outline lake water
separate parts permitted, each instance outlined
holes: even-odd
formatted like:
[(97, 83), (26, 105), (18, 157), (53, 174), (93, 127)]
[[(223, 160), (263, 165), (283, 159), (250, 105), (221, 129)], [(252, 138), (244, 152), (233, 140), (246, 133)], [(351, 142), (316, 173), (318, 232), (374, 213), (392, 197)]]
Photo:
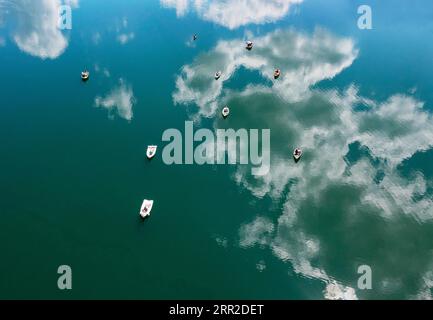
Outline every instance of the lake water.
[[(56, 25), (59, 1), (0, 0), (0, 63), (3, 74), (0, 90), (0, 298), (109, 299), (381, 299), (432, 298), (433, 281), (433, 84), (433, 5), (432, 1), (258, 0), (247, 6), (236, 0), (173, 1), (117, 1), (83, 0), (67, 2), (72, 6), (72, 30), (59, 30)], [(194, 128), (271, 129), (270, 172), (263, 176), (251, 175), (251, 165), (166, 165), (162, 158), (164, 130), (174, 128), (183, 132), (187, 120), (194, 120)], [(61, 264), (72, 267), (73, 290), (59, 291), (57, 269)], [(358, 6), (368, 3), (372, 10), (372, 30), (358, 29)], [(367, 264), (372, 270), (372, 290), (358, 288), (358, 267)], [(144, 197), (155, 201), (151, 217), (143, 222), (137, 214)], [(150, 162), (145, 159), (146, 145), (159, 145), (157, 156)], [(304, 150), (302, 160), (295, 164), (291, 155), (296, 146)], [(230, 105), (231, 115), (224, 121), (219, 112), (223, 105)], [(87, 67), (91, 80), (82, 83), (79, 73)], [(281, 77), (275, 81), (272, 76), (274, 68), (281, 68)], [(254, 49), (245, 51), (245, 40), (253, 40)], [(221, 80), (213, 80), (216, 70), (222, 70)]]

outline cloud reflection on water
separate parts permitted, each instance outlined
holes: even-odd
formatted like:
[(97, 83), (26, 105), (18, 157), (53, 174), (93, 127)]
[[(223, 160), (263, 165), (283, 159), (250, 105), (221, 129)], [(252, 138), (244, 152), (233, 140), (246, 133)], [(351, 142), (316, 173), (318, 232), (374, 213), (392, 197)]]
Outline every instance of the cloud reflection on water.
[(21, 50), (33, 56), (45, 59), (54, 59), (60, 56), (68, 46), (68, 40), (58, 27), (59, 18), (60, 14), (59, 9), (64, 2), (74, 8), (78, 7), (78, 0), (69, 0), (65, 2), (58, 0), (34, 0), (30, 1), (22, 0), (0, 0), (0, 17), (5, 17), (6, 22), (11, 21), (11, 35), (13, 40), (19, 48)]
[[(404, 291), (426, 297), (432, 282), (427, 272), (432, 263), (431, 246), (423, 241), (430, 232), (433, 215), (433, 201), (427, 186), (431, 184), (420, 171), (411, 176), (403, 176), (397, 167), (418, 152), (427, 151), (433, 146), (433, 116), (424, 109), (423, 103), (406, 94), (396, 94), (383, 101), (376, 101), (360, 95), (355, 84), (343, 90), (318, 90), (311, 87), (323, 80), (333, 78), (351, 65), (359, 54), (352, 39), (337, 37), (319, 29), (310, 36), (290, 30), (278, 30), (257, 39), (255, 48), (249, 53), (243, 48), (241, 40), (220, 41), (214, 49), (197, 57), (192, 64), (185, 65), (177, 79), (173, 97), (176, 104), (194, 104), (199, 108), (194, 117), (212, 117), (221, 105), (230, 104), (233, 115), (229, 120), (232, 128), (270, 127), (272, 139), (270, 173), (263, 177), (250, 176), (248, 168), (239, 167), (234, 174), (235, 181), (258, 198), (268, 197), (283, 204), (281, 215), (274, 221), (265, 216), (255, 217), (240, 228), (240, 246), (246, 248), (257, 245), (268, 248), (283, 261), (290, 261), (294, 271), (302, 276), (319, 279), (327, 284), (323, 295), (328, 298), (356, 299), (357, 266), (363, 263), (371, 265), (377, 282), (375, 297), (394, 293), (387, 284), (396, 283), (406, 287)], [(259, 71), (268, 84), (251, 84), (242, 89), (228, 89), (224, 86), (240, 67)], [(306, 154), (296, 166), (290, 156), (295, 146), (301, 146)], [(271, 78), (274, 67), (282, 69), (282, 77), (276, 81)], [(219, 68), (224, 72), (220, 81), (213, 80), (212, 75)], [(348, 156), (355, 147), (356, 159), (349, 161)], [(341, 261), (346, 261), (347, 266), (341, 266)], [(216, 119), (215, 126), (221, 125)]]
[(174, 8), (178, 17), (184, 16), (189, 10), (194, 10), (200, 18), (221, 25), (230, 29), (233, 29), (250, 24), (263, 24), (278, 21), (288, 14), (292, 6), (302, 3), (304, 0), (160, 0), (163, 6), (169, 8)]
[(111, 92), (104, 97), (98, 96), (95, 99), (95, 106), (107, 109), (109, 112), (109, 116), (112, 117), (114, 111), (117, 113), (119, 117), (130, 121), (133, 117), (133, 107), (136, 102), (133, 92), (132, 87), (122, 79), (119, 80), (119, 85), (112, 89)]
[[(278, 30), (255, 40), (256, 47), (251, 51), (246, 51), (242, 40), (220, 41), (212, 51), (203, 54), (190, 65), (185, 65), (182, 69), (182, 75), (177, 78), (176, 83), (177, 90), (174, 94), (174, 102), (179, 103), (195, 103), (200, 107), (199, 114), (208, 117), (213, 115), (218, 106), (217, 101), (224, 92), (224, 83), (232, 77), (234, 73), (242, 67), (251, 70), (257, 70), (264, 77), (272, 81), (272, 88), (260, 88), (260, 90), (270, 90), (274, 89), (277, 94), (292, 102), (301, 100), (310, 94), (309, 87), (322, 80), (331, 78), (352, 64), (357, 55), (357, 51), (354, 47), (354, 43), (349, 39), (339, 39), (321, 29), (317, 29), (311, 39), (305, 35), (291, 30)], [(273, 73), (275, 68), (280, 68), (283, 72), (279, 79), (274, 82)], [(213, 75), (218, 70), (222, 70), (222, 77), (216, 82)]]

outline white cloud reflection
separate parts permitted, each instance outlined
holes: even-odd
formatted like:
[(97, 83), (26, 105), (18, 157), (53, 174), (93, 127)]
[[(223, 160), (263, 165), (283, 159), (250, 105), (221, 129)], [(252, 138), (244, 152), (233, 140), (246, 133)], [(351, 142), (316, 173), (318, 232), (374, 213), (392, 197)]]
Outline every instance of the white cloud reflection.
[(124, 45), (131, 41), (135, 38), (135, 34), (136, 33), (127, 31), (128, 27), (128, 19), (127, 17), (123, 17), (121, 21), (117, 21), (116, 32), (117, 33), (116, 40), (122, 45)]
[(34, 0), (30, 1), (24, 0), (0, 0), (0, 16), (5, 16), (6, 21), (12, 21), (11, 36), (19, 49), (33, 56), (45, 59), (54, 59), (61, 55), (68, 46), (68, 40), (58, 27), (59, 18), (60, 14), (59, 9), (63, 3), (69, 4), (75, 9), (78, 5), (78, 0), (70, 0), (66, 2), (62, 2), (59, 0)]
[(107, 109), (111, 117), (113, 112), (117, 112), (118, 116), (129, 121), (132, 120), (133, 114), (133, 107), (136, 101), (133, 92), (132, 87), (120, 78), (119, 85), (112, 90), (107, 96), (103, 97), (99, 96), (95, 98), (95, 106), (100, 107)]
[[(200, 108), (200, 115), (207, 116), (212, 116), (218, 106), (217, 101), (223, 92), (224, 83), (232, 77), (234, 73), (242, 67), (251, 70), (258, 70), (262, 76), (274, 82), (271, 86), (281, 95), (292, 102), (301, 100), (309, 93), (309, 87), (322, 80), (334, 77), (353, 62), (357, 55), (353, 41), (349, 39), (340, 39), (321, 29), (317, 29), (312, 37), (289, 30), (278, 30), (263, 37), (255, 39), (256, 46), (253, 51), (246, 51), (242, 40), (220, 41), (212, 52), (202, 55), (193, 64), (184, 66), (182, 70), (182, 75), (177, 78), (176, 83), (177, 90), (174, 94), (174, 102), (179, 103), (196, 103)], [(275, 67), (283, 70), (283, 75), (276, 81), (272, 80)], [(214, 80), (213, 75), (218, 70), (222, 70), (222, 75), (219, 81)]]
[[(259, 246), (268, 248), (283, 261), (289, 261), (297, 274), (325, 282), (324, 297), (331, 299), (357, 299), (357, 293), (353, 288), (357, 278), (357, 264), (361, 259), (373, 268), (375, 277), (396, 279), (410, 291), (423, 293), (432, 286), (427, 273), (432, 258), (430, 245), (421, 241), (433, 219), (433, 201), (427, 187), (432, 184), (419, 171), (409, 176), (401, 174), (399, 167), (416, 153), (430, 150), (433, 145), (433, 116), (425, 110), (422, 102), (403, 94), (396, 94), (381, 102), (360, 96), (357, 87), (353, 85), (343, 90), (319, 90), (311, 87), (322, 80), (332, 78), (350, 66), (357, 57), (358, 52), (352, 39), (339, 38), (319, 29), (310, 36), (290, 30), (273, 32), (256, 40), (254, 50), (249, 52), (244, 49), (241, 40), (220, 41), (214, 49), (199, 56), (191, 65), (185, 65), (176, 81), (176, 90), (173, 95), (176, 104), (195, 104), (198, 108), (196, 117), (212, 117), (222, 105), (231, 104), (233, 116), (230, 121), (232, 128), (261, 127), (271, 128), (272, 144), (270, 173), (262, 177), (251, 176), (248, 168), (239, 167), (234, 174), (235, 181), (258, 198), (269, 197), (275, 202), (282, 202), (282, 213), (276, 221), (266, 217), (257, 217), (241, 227), (239, 233), (241, 247)], [(242, 89), (226, 89), (226, 83), (240, 67), (259, 72), (267, 84), (251, 84)], [(343, 254), (352, 277), (348, 279), (331, 258), (338, 254)], [(290, 153), (298, 145), (304, 149), (304, 159), (295, 166)], [(276, 66), (282, 70), (282, 77), (274, 82), (271, 74)], [(224, 71), (220, 81), (215, 81), (212, 76), (216, 69)], [(347, 160), (352, 148), (358, 148), (356, 160)], [(408, 238), (415, 239), (418, 246), (407, 245)], [(385, 289), (377, 288), (376, 297), (385, 294)], [(413, 266), (420, 254), (427, 257)], [(406, 271), (411, 260), (411, 272)], [(384, 241), (378, 249), (377, 242)]]
[(130, 33), (122, 33), (117, 36), (117, 40), (120, 44), (124, 45), (126, 44), (135, 38), (135, 34), (132, 32)]
[(231, 29), (250, 24), (263, 24), (278, 21), (288, 14), (292, 6), (303, 2), (303, 0), (161, 0), (161, 4), (165, 7), (170, 8), (174, 8), (178, 17), (184, 16), (190, 10), (194, 10), (202, 19), (207, 20)]

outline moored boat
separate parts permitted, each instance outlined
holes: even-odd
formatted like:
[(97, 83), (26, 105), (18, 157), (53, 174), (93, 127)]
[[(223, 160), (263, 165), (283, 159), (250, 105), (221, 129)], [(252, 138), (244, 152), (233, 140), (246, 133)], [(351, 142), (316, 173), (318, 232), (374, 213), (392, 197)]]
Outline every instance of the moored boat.
[(142, 218), (146, 218), (146, 217), (150, 216), (151, 211), (153, 206), (154, 201), (152, 200), (147, 200), (145, 199), (142, 204), (140, 211), (140, 215)]
[(157, 146), (153, 145), (151, 145), (147, 147), (146, 155), (148, 159), (152, 159), (155, 155), (157, 150)]
[(295, 162), (298, 162), (300, 159), (302, 155), (302, 150), (300, 148), (296, 148), (293, 153), (293, 156), (295, 160)]
[(89, 71), (86, 70), (86, 71), (81, 72), (81, 78), (83, 81), (87, 81), (88, 80), (90, 75)]
[(229, 116), (230, 112), (230, 110), (228, 106), (225, 106), (222, 110), (222, 114), (223, 118), (227, 118)]

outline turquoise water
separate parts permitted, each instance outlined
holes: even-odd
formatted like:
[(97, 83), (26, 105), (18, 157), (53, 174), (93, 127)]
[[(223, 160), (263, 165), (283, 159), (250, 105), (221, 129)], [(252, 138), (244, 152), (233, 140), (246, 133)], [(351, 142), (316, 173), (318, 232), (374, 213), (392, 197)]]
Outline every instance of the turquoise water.
[[(357, 9), (364, 1), (324, 0), (282, 1), (283, 5), (268, 6), (279, 1), (257, 1), (258, 7), (250, 12), (232, 2), (203, 1), (203, 6), (197, 8), (194, 1), (116, 1), (80, 0), (72, 12), (73, 29), (61, 31), (52, 26), (57, 2), (0, 0), (0, 63), (6, 77), (1, 81), (0, 152), (0, 298), (125, 299), (313, 299), (338, 298), (379, 299), (431, 298), (433, 278), (433, 208), (432, 203), (433, 89), (433, 4), (429, 1), (370, 1), (373, 15), (373, 30), (357, 29)], [(185, 121), (195, 119), (195, 128), (271, 129), (271, 169), (264, 178), (250, 175), (250, 165), (165, 165), (161, 158), (163, 146), (161, 135), (168, 128), (184, 129)], [(57, 267), (69, 264), (73, 274), (73, 288), (69, 292), (57, 289)], [(371, 291), (357, 288), (359, 265), (370, 265), (373, 276)], [(155, 199), (151, 218), (143, 222), (137, 215), (143, 198)], [(150, 163), (144, 156), (148, 144), (159, 144), (158, 156)], [(304, 157), (295, 166), (290, 155), (296, 146), (304, 148)], [(220, 120), (219, 107), (228, 103), (232, 113), (226, 121)], [(89, 82), (83, 83), (78, 76), (85, 67), (92, 73)], [(253, 39), (255, 48), (249, 52), (243, 48), (245, 39)], [(277, 66), (283, 71), (277, 82), (270, 75)], [(220, 82), (212, 79), (216, 69), (224, 71)], [(198, 41), (191, 41), (192, 34), (198, 34)]]

